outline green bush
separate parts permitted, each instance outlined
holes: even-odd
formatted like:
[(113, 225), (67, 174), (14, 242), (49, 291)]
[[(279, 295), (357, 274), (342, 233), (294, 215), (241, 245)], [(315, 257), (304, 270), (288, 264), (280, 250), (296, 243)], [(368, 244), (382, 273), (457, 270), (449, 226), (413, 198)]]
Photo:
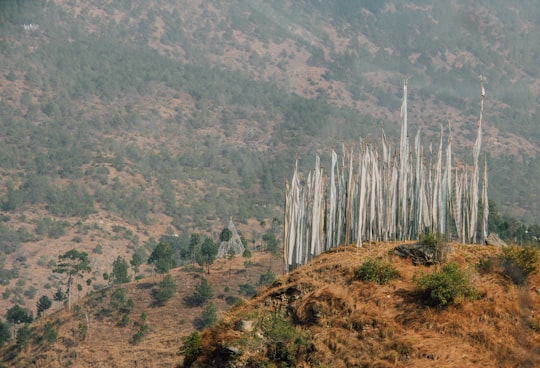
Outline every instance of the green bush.
[(303, 332), (299, 331), (291, 324), (284, 319), (281, 315), (272, 313), (261, 318), (261, 329), (266, 341), (267, 351), (267, 358), (275, 362), (281, 362), (287, 364), (286, 366), (293, 366), (295, 362), (296, 354), (300, 351), (308, 348), (311, 344), (310, 340)]
[(146, 324), (142, 324), (139, 328), (139, 329), (132, 337), (129, 342), (130, 344), (135, 345), (139, 343), (141, 341), (144, 336), (148, 334), (149, 330), (148, 326)]
[(427, 246), (433, 251), (433, 263), (442, 263), (446, 262), (450, 249), (448, 244), (440, 233), (435, 234), (430, 232), (426, 232), (421, 234), (419, 240), (420, 244)]
[(201, 353), (202, 349), (202, 339), (200, 333), (195, 331), (189, 335), (182, 338), (182, 345), (177, 353), (180, 355), (184, 355), (184, 365), (188, 366), (196, 360), (197, 356)]
[(239, 285), (239, 290), (240, 294), (249, 298), (255, 296), (257, 292), (256, 288), (252, 285), (248, 283), (244, 283)]
[(258, 284), (259, 286), (263, 286), (269, 284), (271, 284), (275, 279), (275, 275), (271, 268), (269, 267), (265, 273), (260, 275)]
[(185, 301), (188, 306), (200, 306), (210, 299), (213, 295), (211, 286), (205, 278), (202, 278), (200, 284), (196, 286), (195, 291), (193, 294), (185, 298)]
[(43, 329), (43, 332), (42, 339), (47, 342), (50, 343), (54, 342), (57, 338), (58, 334), (56, 330), (55, 331), (54, 326), (52, 322), (48, 321), (45, 325)]
[(523, 284), (530, 273), (536, 270), (538, 262), (538, 250), (534, 247), (519, 247), (503, 247), (500, 254), (480, 259), (477, 268), (481, 273), (487, 273), (492, 272), (499, 273), (511, 279), (515, 284), (519, 285)]
[(170, 274), (167, 274), (159, 284), (157, 289), (152, 289), (152, 295), (157, 305), (162, 305), (173, 296), (176, 292), (177, 285), (175, 281)]
[(538, 250), (534, 247), (502, 247), (502, 253), (504, 273), (513, 280), (513, 282), (519, 285), (523, 284), (528, 274), (536, 270), (538, 261)]
[(399, 277), (399, 273), (390, 263), (386, 262), (379, 258), (371, 259), (365, 262), (361, 265), (355, 270), (355, 277), (360, 280), (364, 281), (368, 281), (375, 282), (381, 285), (385, 284), (391, 280)]
[(201, 329), (214, 325), (217, 320), (217, 309), (215, 305), (211, 302), (209, 302), (205, 307), (203, 311), (202, 312), (201, 317), (196, 319), (194, 323), (196, 328), (200, 330)]
[(1, 347), (11, 338), (11, 334), (9, 325), (6, 323), (0, 322), (0, 347)]
[(443, 269), (430, 274), (416, 273), (412, 279), (415, 284), (423, 299), (427, 304), (435, 306), (443, 307), (450, 304), (458, 304), (467, 298), (476, 300), (477, 294), (476, 290), (472, 287), (466, 274), (461, 270), (457, 264), (453, 263), (448, 263), (441, 268)]

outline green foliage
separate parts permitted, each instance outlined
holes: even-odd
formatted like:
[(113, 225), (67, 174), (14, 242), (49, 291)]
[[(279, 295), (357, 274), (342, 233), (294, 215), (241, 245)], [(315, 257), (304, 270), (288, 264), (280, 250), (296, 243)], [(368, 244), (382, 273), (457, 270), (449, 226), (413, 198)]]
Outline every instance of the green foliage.
[(70, 226), (69, 222), (65, 221), (59, 221), (54, 219), (48, 218), (42, 218), (36, 221), (36, 226), (35, 230), (36, 234), (41, 235), (45, 235), (52, 239), (57, 239), (62, 236), (66, 234), (66, 229)]
[(355, 271), (355, 277), (360, 280), (374, 282), (381, 285), (385, 284), (391, 280), (399, 277), (399, 271), (388, 262), (383, 261), (381, 258), (376, 258), (368, 260), (358, 267)]
[(54, 342), (57, 338), (58, 334), (56, 330), (55, 331), (54, 326), (52, 322), (48, 321), (43, 328), (43, 332), (42, 336), (43, 340), (49, 343), (50, 343)]
[(52, 272), (59, 273), (65, 273), (72, 277), (80, 275), (85, 272), (91, 272), (90, 263), (87, 252), (80, 252), (75, 249), (71, 249), (58, 257), (58, 263), (56, 267)]
[(81, 340), (85, 340), (87, 336), (88, 330), (88, 325), (83, 323), (79, 323), (78, 326), (79, 337)]
[(261, 286), (265, 285), (270, 284), (275, 280), (275, 275), (271, 268), (269, 267), (265, 273), (260, 275), (258, 285)]
[(440, 233), (435, 234), (428, 232), (424, 232), (422, 235), (421, 233), (419, 241), (421, 245), (427, 246), (431, 249), (434, 255), (433, 260), (434, 263), (442, 263), (446, 262), (450, 249), (449, 245)]
[(245, 296), (247, 297), (251, 297), (255, 296), (257, 292), (256, 288), (252, 285), (248, 283), (244, 283), (239, 285), (239, 290), (240, 294)]
[(59, 288), (58, 288), (56, 292), (53, 295), (53, 300), (55, 301), (59, 301), (61, 302), (67, 299), (67, 297), (65, 293)]
[(164, 277), (160, 283), (159, 283), (157, 288), (152, 290), (152, 295), (156, 304), (158, 305), (162, 305), (172, 297), (176, 293), (177, 285), (175, 281), (171, 275), (167, 273)]
[(128, 275), (128, 271), (129, 267), (127, 261), (119, 255), (113, 263), (113, 269), (109, 277), (111, 284), (119, 284), (126, 283), (131, 281), (131, 277)]
[(12, 324), (31, 323), (33, 320), (33, 315), (29, 310), (18, 305), (14, 305), (14, 306), (8, 309), (6, 315), (6, 320)]
[(1, 347), (11, 338), (11, 334), (8, 323), (0, 322), (0, 347)]
[(164, 274), (168, 272), (171, 268), (176, 267), (176, 262), (174, 258), (174, 248), (173, 244), (168, 242), (164, 243), (158, 243), (148, 259), (148, 264), (154, 264), (156, 272)]
[(528, 275), (532, 272), (535, 271), (538, 265), (538, 249), (535, 247), (502, 247), (502, 254), (504, 273), (509, 277), (517, 284), (523, 284)]
[(64, 188), (50, 187), (47, 195), (48, 209), (54, 216), (72, 217), (71, 216), (83, 217), (95, 212), (94, 202), (86, 188), (73, 183)]
[(198, 331), (194, 331), (189, 335), (182, 337), (182, 344), (179, 349), (178, 354), (184, 356), (184, 365), (189, 366), (196, 360), (197, 356), (201, 353), (202, 349), (202, 339), (200, 334)]
[(146, 252), (145, 252), (144, 248), (137, 247), (134, 252), (130, 261), (130, 264), (136, 274), (139, 273), (139, 268), (143, 263), (146, 256)]
[(497, 272), (511, 279), (515, 284), (520, 285), (524, 283), (530, 273), (536, 270), (538, 263), (538, 251), (536, 247), (530, 247), (506, 246), (501, 248), (501, 253), (497, 255), (481, 259), (479, 261), (477, 266), (479, 271), (483, 273), (493, 272)]
[(205, 307), (201, 313), (201, 317), (196, 319), (194, 322), (195, 327), (200, 330), (207, 327), (214, 325), (217, 320), (217, 309), (213, 302), (209, 302)]
[(37, 312), (39, 318), (42, 314), (44, 312), (52, 306), (52, 300), (47, 296), (44, 295), (39, 298), (39, 299), (36, 306), (37, 306)]
[(132, 337), (129, 342), (130, 344), (135, 345), (139, 343), (142, 339), (142, 338), (148, 334), (149, 330), (148, 326), (145, 324), (141, 324), (139, 328), (135, 334)]
[(207, 302), (213, 295), (211, 286), (205, 278), (202, 278), (200, 283), (196, 286), (193, 294), (185, 298), (185, 301), (188, 306), (200, 306)]
[(29, 342), (33, 336), (34, 332), (34, 328), (30, 327), (27, 323), (25, 325), (18, 329), (16, 335), (16, 346), (20, 349), (24, 348)]
[(129, 315), (125, 313), (124, 312), (121, 316), (120, 320), (118, 321), (117, 326), (122, 327), (126, 327), (128, 325), (129, 321)]
[(196, 258), (199, 265), (202, 266), (207, 265), (207, 272), (210, 273), (210, 265), (214, 263), (219, 249), (218, 245), (210, 238), (207, 236), (201, 245), (199, 254), (196, 255)]
[(52, 272), (64, 274), (62, 273), (68, 274), (67, 291), (67, 297), (69, 308), (71, 307), (70, 300), (72, 287), (74, 280), (83, 276), (83, 274), (91, 271), (90, 262), (87, 252), (80, 252), (75, 249), (71, 249), (58, 257), (58, 262), (56, 267)]
[(267, 351), (267, 358), (275, 362), (283, 362), (290, 365), (295, 365), (296, 355), (299, 350), (308, 348), (312, 344), (306, 335), (300, 331), (296, 330), (293, 324), (286, 321), (280, 314), (275, 313), (271, 313), (261, 317), (261, 329), (266, 341)]
[(266, 246), (265, 248), (267, 252), (274, 254), (277, 254), (279, 251), (279, 243), (275, 236), (272, 232), (269, 231), (263, 235), (262, 239)]
[(97, 244), (92, 251), (93, 253), (98, 254), (102, 254), (103, 252), (103, 246), (101, 244)]
[(444, 265), (440, 271), (436, 271), (430, 274), (416, 273), (412, 281), (416, 284), (417, 290), (425, 302), (430, 305), (442, 307), (452, 304), (459, 304), (466, 299), (477, 299), (477, 292), (470, 283), (468, 278), (464, 271), (462, 271), (458, 265), (454, 263), (449, 263)]
[(219, 237), (220, 242), (227, 242), (232, 238), (232, 234), (231, 230), (226, 227), (222, 229), (222, 230)]
[(123, 308), (125, 304), (126, 301), (125, 296), (125, 292), (122, 288), (118, 288), (111, 293), (110, 299), (109, 306), (115, 310), (119, 310)]

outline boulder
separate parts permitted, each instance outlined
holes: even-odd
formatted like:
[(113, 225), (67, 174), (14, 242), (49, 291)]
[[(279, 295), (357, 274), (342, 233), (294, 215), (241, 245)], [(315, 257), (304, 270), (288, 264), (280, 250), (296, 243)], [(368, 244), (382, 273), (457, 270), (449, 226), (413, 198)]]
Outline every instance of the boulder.
[(497, 233), (490, 233), (485, 239), (484, 241), (486, 245), (503, 246), (507, 246), (507, 244), (502, 240), (500, 238)]
[(435, 250), (433, 246), (417, 243), (415, 244), (401, 244), (394, 248), (394, 253), (399, 256), (405, 258), (411, 258), (412, 263), (415, 265), (430, 265), (438, 263)]

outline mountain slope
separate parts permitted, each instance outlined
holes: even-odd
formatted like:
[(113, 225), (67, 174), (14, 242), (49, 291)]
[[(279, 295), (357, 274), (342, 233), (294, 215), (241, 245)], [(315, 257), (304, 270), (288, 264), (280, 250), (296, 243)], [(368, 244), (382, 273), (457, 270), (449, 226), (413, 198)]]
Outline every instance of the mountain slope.
[[(175, 294), (162, 305), (157, 305), (153, 293), (163, 278), (161, 274), (125, 284), (115, 285), (90, 294), (76, 303), (70, 312), (65, 305), (55, 312), (46, 315), (32, 324), (32, 336), (23, 349), (14, 341), (3, 347), (0, 366), (19, 367), (63, 367), (67, 366), (82, 367), (174, 367), (179, 360), (177, 353), (182, 337), (200, 327), (200, 320), (207, 303), (213, 303), (219, 314), (246, 297), (240, 285), (248, 285), (254, 289), (261, 278), (271, 268), (276, 275), (282, 268), (278, 259), (272, 259), (268, 253), (254, 252), (251, 258), (237, 257), (227, 261), (221, 260), (215, 263), (208, 274), (198, 267), (177, 268), (169, 271), (176, 283)], [(195, 292), (202, 279), (207, 279), (213, 296), (201, 305), (192, 305), (187, 301)], [(51, 324), (58, 337), (50, 342), (43, 336), (47, 324)], [(123, 306), (117, 309), (115, 302), (120, 299), (111, 296), (119, 290), (123, 291)], [(138, 341), (133, 337), (141, 330), (141, 326), (145, 326)], [(132, 300), (132, 308), (127, 307), (129, 298)]]
[[(490, 169), (490, 194), (504, 213), (534, 223), (539, 215), (537, 183), (540, 179), (538, 102), (537, 26), (538, 6), (531, 0), (512, 5), (502, 1), (481, 1), (473, 7), (465, 0), (435, 5), (419, 0), (405, 4), (394, 1), (338, 1), (327, 4), (317, 1), (143, 1), (0, 1), (0, 201), (2, 212), (0, 227), (0, 309), (19, 303), (33, 308), (39, 296), (66, 285), (52, 270), (59, 255), (73, 247), (91, 254), (93, 284), (98, 290), (117, 255), (127, 258), (142, 248), (147, 255), (161, 235), (178, 233), (184, 241), (192, 233), (217, 234), (232, 215), (247, 240), (258, 246), (273, 220), (281, 218), (282, 190), (298, 158), (300, 167), (311, 167), (314, 153), (321, 153), (323, 163), (331, 148), (355, 146), (360, 135), (369, 142), (377, 141), (383, 127), (389, 137), (397, 137), (401, 79), (405, 73), (409, 76), (411, 134), (420, 127), (428, 137), (436, 137), (451, 122), (456, 159), (468, 164), (478, 114), (479, 80), (483, 74), (487, 91), (484, 146)], [(533, 232), (516, 221), (509, 221), (511, 241), (532, 240)], [(84, 292), (94, 289), (83, 284)]]
[[(422, 367), (435, 365), (442, 367), (533, 367), (540, 363), (540, 337), (537, 327), (540, 296), (536, 286), (540, 280), (538, 270), (530, 275), (524, 285), (517, 286), (508, 278), (497, 272), (479, 272), (479, 266), (501, 253), (501, 248), (452, 244), (448, 260), (466, 271), (478, 293), (478, 300), (457, 300), (458, 304), (439, 308), (424, 304), (412, 281), (417, 272), (432, 273), (424, 266), (413, 266), (410, 259), (399, 258), (391, 251), (396, 244), (376, 244), (363, 248), (340, 248), (316, 258), (311, 262), (280, 278), (247, 303), (232, 310), (213, 328), (203, 333), (199, 353), (190, 355), (194, 366), (251, 367), (290, 364), (297, 366), (369, 367)], [(388, 260), (399, 272), (399, 277), (383, 285), (361, 281), (355, 275), (355, 271), (362, 263), (378, 257)]]

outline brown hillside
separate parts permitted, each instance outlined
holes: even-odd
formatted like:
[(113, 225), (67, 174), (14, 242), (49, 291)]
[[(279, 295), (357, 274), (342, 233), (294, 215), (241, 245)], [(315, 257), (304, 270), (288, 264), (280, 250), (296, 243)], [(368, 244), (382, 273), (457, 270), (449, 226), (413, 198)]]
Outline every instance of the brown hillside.
[[(0, 352), (0, 367), (121, 367), (171, 367), (176, 365), (180, 359), (176, 354), (181, 344), (181, 338), (195, 330), (194, 321), (201, 316), (204, 307), (190, 307), (186, 305), (185, 297), (192, 295), (203, 277), (207, 279), (212, 289), (213, 296), (211, 300), (215, 305), (219, 314), (244, 297), (240, 292), (238, 285), (249, 284), (256, 287), (261, 274), (266, 273), (269, 266), (273, 268), (274, 273), (279, 274), (281, 269), (281, 261), (262, 252), (253, 252), (252, 258), (236, 257), (231, 260), (218, 260), (211, 266), (210, 273), (202, 272), (198, 267), (170, 270), (177, 284), (176, 294), (162, 306), (156, 306), (152, 297), (152, 291), (163, 278), (159, 275), (126, 284), (118, 285), (90, 294), (73, 307), (71, 312), (64, 308), (33, 323), (34, 330), (33, 338), (27, 348), (21, 351), (14, 346), (14, 341)], [(125, 290), (125, 300), (133, 299), (134, 306), (126, 326), (119, 326), (121, 315), (110, 308), (111, 293), (119, 288)], [(44, 325), (51, 321), (59, 336), (53, 343), (44, 343), (41, 338)], [(148, 332), (137, 345), (130, 342), (143, 323), (148, 327)], [(146, 319), (140, 319), (144, 312)]]
[[(540, 320), (536, 313), (540, 305), (540, 276), (537, 271), (530, 274), (524, 286), (516, 286), (507, 278), (496, 272), (481, 273), (476, 270), (479, 261), (500, 253), (500, 248), (454, 244), (448, 260), (456, 263), (470, 275), (471, 280), (479, 295), (477, 300), (464, 302), (444, 308), (427, 306), (421, 302), (411, 278), (416, 271), (430, 272), (434, 269), (413, 266), (410, 261), (390, 254), (395, 244), (378, 244), (360, 249), (351, 247), (324, 254), (312, 262), (277, 280), (255, 298), (227, 314), (216, 327), (202, 334), (202, 352), (197, 361), (200, 366), (224, 366), (229, 367), (270, 366), (279, 361), (290, 360), (297, 366), (336, 367), (531, 367), (540, 365), (540, 335), (537, 327)], [(388, 259), (399, 271), (400, 277), (383, 286), (354, 279), (354, 270), (366, 260), (380, 256)], [(280, 318), (294, 324), (294, 328), (280, 327), (281, 331), (273, 331), (267, 321), (279, 322)]]

